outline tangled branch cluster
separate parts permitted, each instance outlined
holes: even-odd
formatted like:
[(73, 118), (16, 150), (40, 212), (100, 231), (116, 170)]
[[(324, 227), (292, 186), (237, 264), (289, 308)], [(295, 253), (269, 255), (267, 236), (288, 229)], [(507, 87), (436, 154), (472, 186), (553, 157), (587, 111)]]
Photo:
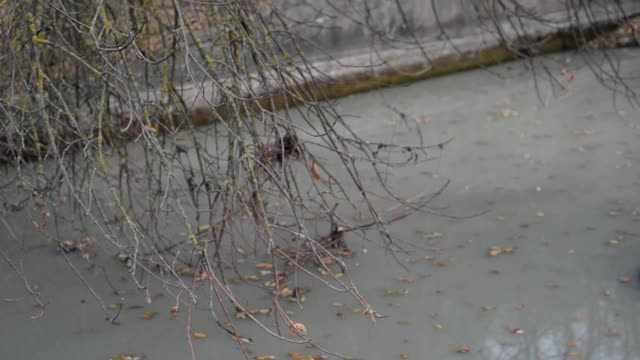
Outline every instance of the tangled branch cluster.
[[(149, 278), (161, 280), (183, 305), (196, 303), (195, 287), (208, 285), (236, 336), (229, 310), (245, 313), (272, 335), (285, 339), (277, 323), (296, 330), (301, 339), (286, 339), (302, 343), (308, 341), (278, 304), (282, 297), (298, 296), (288, 292), (291, 272), (300, 272), (337, 291), (349, 294), (364, 307), (364, 315), (374, 321), (378, 315), (351, 281), (343, 259), (351, 254), (343, 236), (376, 228), (382, 236), (381, 246), (397, 249), (387, 225), (418, 211), (428, 210), (429, 202), (443, 190), (447, 183), (431, 194), (398, 194), (391, 185), (389, 169), (428, 161), (438, 156), (445, 144), (413, 146), (370, 142), (360, 136), (327, 100), (320, 78), (327, 79), (304, 52), (319, 45), (299, 36), (298, 27), (321, 27), (321, 20), (302, 23), (289, 18), (284, 6), (314, 6), (303, 1), (274, 5), (272, 1), (83, 0), (31, 1), (5, 0), (0, 8), (2, 49), (0, 116), (0, 163), (5, 165), (1, 183), (5, 211), (38, 208), (34, 224), (58, 244), (64, 257), (78, 246), (68, 243), (49, 218), (70, 218), (84, 229), (96, 229), (99, 245), (128, 265), (132, 280), (143, 290)], [(266, 326), (243, 308), (228, 286), (234, 258), (245, 257), (251, 245), (258, 256), (267, 255), (273, 270), (269, 290), (273, 295), (275, 329)], [(395, 25), (375, 22), (378, 1), (363, 1), (353, 13), (362, 18), (348, 18), (376, 43), (399, 44), (423, 51), (425, 63), (431, 61), (414, 30), (421, 28), (406, 12), (399, 0), (387, 2), (398, 15)], [(519, 55), (539, 44), (524, 34), (516, 19), (545, 22), (515, 2), (474, 2), (488, 29)], [(315, 15), (316, 19), (338, 16), (338, 9), (351, 7), (329, 1)], [(338, 204), (365, 215), (361, 221), (348, 220), (336, 208)], [(431, 4), (446, 39), (447, 21), (438, 17), (438, 6)], [(397, 204), (388, 211), (380, 210), (378, 200)], [(504, 26), (504, 15), (513, 23)]]

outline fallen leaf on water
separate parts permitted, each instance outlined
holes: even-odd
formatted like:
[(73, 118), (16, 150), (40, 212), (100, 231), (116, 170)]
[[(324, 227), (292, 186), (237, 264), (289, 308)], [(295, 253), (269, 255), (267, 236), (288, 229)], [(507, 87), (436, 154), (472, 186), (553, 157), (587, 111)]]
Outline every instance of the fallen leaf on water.
[(521, 335), (525, 333), (524, 330), (523, 330), (519, 328), (512, 328), (508, 327), (507, 329), (511, 332), (511, 334), (517, 335)]
[(509, 254), (514, 252), (514, 247), (512, 246), (502, 246), (504, 247), (496, 246), (491, 246), (489, 249), (489, 256), (494, 257), (495, 257), (502, 254)]
[(386, 295), (391, 296), (402, 296), (407, 295), (409, 291), (407, 289), (404, 289), (400, 290), (386, 290)]
[(608, 296), (606, 297), (610, 296), (611, 292), (610, 294), (610, 290), (606, 289), (602, 291), (603, 296)]
[(117, 355), (111, 360), (144, 360), (148, 358), (144, 355)]
[(409, 357), (407, 353), (402, 353), (400, 356), (401, 359), (408, 359)]
[(470, 348), (466, 346), (462, 346), (454, 348), (454, 352), (459, 353), (468, 353), (470, 352)]
[(495, 307), (493, 306), (488, 306), (484, 305), (486, 306), (482, 306), (482, 310), (485, 311), (490, 311), (495, 310)]
[(415, 280), (411, 277), (405, 277), (401, 278), (401, 280), (404, 284), (405, 283), (410, 284), (414, 282)]
[(307, 298), (307, 297), (303, 295), (304, 296), (300, 296), (299, 298), (295, 296), (287, 297), (286, 299), (291, 302), (297, 303), (298, 301), (301, 303), (302, 303), (306, 302)]
[(273, 265), (268, 263), (259, 263), (255, 265), (256, 268), (261, 269), (272, 269), (273, 267)]
[(575, 347), (576, 345), (577, 344), (573, 341), (568, 341), (566, 344), (567, 347)]
[(574, 135), (581, 136), (590, 135), (594, 134), (594, 131), (590, 130), (580, 129), (571, 129), (571, 133)]
[(177, 306), (173, 306), (172, 308), (171, 306), (170, 313), (172, 318), (175, 318), (177, 315), (179, 311), (179, 308)]
[(607, 336), (618, 336), (619, 334), (615, 330), (609, 329), (608, 328), (606, 335)]
[(311, 168), (311, 172), (313, 179), (320, 183), (327, 183), (328, 181), (321, 176), (319, 170), (319, 168), (317, 164), (314, 159)]
[(297, 332), (299, 333), (304, 337), (306, 337), (307, 333), (307, 330), (305, 325), (301, 323), (294, 323), (291, 325), (291, 329), (295, 331), (293, 332)]
[(442, 237), (442, 234), (438, 232), (431, 232), (433, 233), (428, 233), (423, 235), (423, 238), (426, 239), (437, 239)]
[(518, 304), (514, 307), (518, 310), (523, 310), (525, 308), (525, 304)]
[(497, 216), (499, 217), (496, 217), (496, 221), (499, 222), (504, 222), (506, 220), (505, 217), (501, 216)]
[(146, 312), (140, 317), (143, 319), (148, 320), (153, 319), (157, 314), (158, 316), (158, 312)]
[(328, 360), (328, 357), (325, 355), (304, 355), (297, 352), (289, 352), (288, 355), (290, 357), (294, 360)]
[(440, 324), (435, 324), (434, 326), (437, 331), (443, 331), (444, 329), (444, 325)]
[(618, 281), (623, 284), (629, 283), (631, 280), (632, 279), (628, 276), (623, 276), (619, 277)]
[(504, 109), (503, 109), (498, 113), (499, 115), (500, 116), (504, 118), (516, 117), (520, 114), (518, 112), (508, 108)]
[(208, 337), (206, 333), (195, 331), (196, 332), (192, 332), (192, 337), (195, 339), (206, 339)]
[(272, 314), (272, 310), (270, 309), (253, 309), (249, 311), (252, 314), (257, 315), (255, 314), (262, 315), (270, 315)]
[(277, 360), (277, 357), (274, 355), (259, 355), (255, 357), (255, 360)]
[(576, 351), (571, 351), (567, 353), (567, 355), (572, 357), (581, 358), (585, 356), (584, 352)]
[(290, 297), (294, 295), (294, 291), (291, 289), (287, 287), (285, 287), (280, 291), (280, 295), (284, 297)]
[(252, 342), (252, 340), (248, 338), (240, 336), (233, 336), (234, 339), (239, 342), (245, 344), (251, 344)]

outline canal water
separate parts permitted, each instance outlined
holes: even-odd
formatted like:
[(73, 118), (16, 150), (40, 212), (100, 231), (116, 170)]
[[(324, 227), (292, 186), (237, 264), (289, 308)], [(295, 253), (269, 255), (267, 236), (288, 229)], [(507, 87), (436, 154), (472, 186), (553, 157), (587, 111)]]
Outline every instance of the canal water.
[[(416, 214), (393, 224), (390, 229), (409, 251), (392, 254), (376, 244), (378, 234), (370, 233), (370, 239), (350, 235), (345, 239), (355, 256), (347, 262), (358, 290), (384, 317), (371, 325), (352, 298), (315, 284), (302, 306), (287, 304), (294, 320), (305, 325), (311, 341), (342, 355), (363, 359), (640, 359), (640, 109), (633, 107), (623, 93), (616, 94), (603, 86), (579, 55), (560, 53), (543, 58), (563, 88), (551, 86), (540, 70), (536, 78), (528, 63), (511, 63), (348, 97), (336, 101), (337, 109), (362, 138), (397, 143), (412, 141), (419, 130), (428, 144), (453, 139), (434, 160), (404, 170), (395, 168), (392, 185), (407, 195), (436, 191), (447, 179), (452, 182), (433, 204), (433, 212)], [(98, 302), (60, 254), (36, 233), (29, 217), (16, 213), (4, 215), (0, 228), (0, 247), (37, 290), (47, 307), (42, 317), (31, 319), (40, 312), (25, 292), (22, 280), (4, 259), (0, 262), (0, 340), (0, 359), (107, 359), (126, 354), (146, 355), (147, 359), (192, 359), (188, 344), (186, 308), (173, 319), (169, 310), (176, 302), (160, 285), (150, 287), (148, 292), (136, 290), (123, 265), (105, 255), (92, 266), (75, 255), (68, 259), (109, 307), (126, 298), (117, 326), (106, 320)], [(242, 359), (238, 344), (213, 322), (206, 302), (193, 309), (191, 328), (207, 337), (192, 340), (196, 359)], [(240, 332), (253, 340), (248, 356), (272, 355), (279, 359), (291, 359), (290, 353), (322, 355), (316, 350), (274, 339), (247, 320), (237, 320)], [(640, 92), (640, 49), (616, 50), (622, 73), (630, 87)], [(232, 289), (249, 309), (269, 308), (270, 294), (240, 283)]]

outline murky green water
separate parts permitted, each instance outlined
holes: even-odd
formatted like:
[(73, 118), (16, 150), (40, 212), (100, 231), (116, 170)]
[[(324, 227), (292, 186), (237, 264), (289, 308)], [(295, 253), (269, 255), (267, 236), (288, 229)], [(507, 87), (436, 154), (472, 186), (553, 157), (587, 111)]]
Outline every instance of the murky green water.
[[(356, 255), (350, 262), (355, 283), (373, 306), (388, 316), (373, 326), (359, 314), (351, 299), (316, 285), (301, 309), (291, 303), (295, 321), (305, 324), (313, 341), (342, 354), (364, 359), (427, 359), (640, 359), (640, 209), (640, 113), (619, 96), (616, 103), (578, 58), (561, 53), (547, 58), (559, 77), (562, 67), (576, 73), (568, 91), (552, 96), (547, 83), (539, 82), (542, 104), (536, 94), (532, 75), (519, 63), (459, 74), (421, 83), (349, 97), (338, 101), (341, 113), (356, 115), (349, 121), (363, 138), (402, 142), (420, 129), (429, 143), (454, 138), (440, 158), (396, 175), (395, 186), (408, 194), (434, 190), (447, 178), (453, 183), (437, 201), (444, 214), (462, 216), (487, 211), (484, 215), (463, 219), (423, 214), (395, 223), (392, 229), (399, 238), (414, 245), (410, 254), (398, 254), (399, 263), (374, 244), (355, 236), (346, 239)], [(126, 301), (117, 326), (105, 321), (99, 305), (62, 258), (35, 234), (30, 219), (22, 214), (4, 216), (14, 235), (1, 224), (0, 245), (17, 265), (19, 260), (30, 282), (38, 285), (47, 309), (40, 319), (30, 320), (38, 312), (32, 301), (0, 302), (0, 359), (105, 359), (124, 353), (146, 354), (149, 359), (191, 359), (186, 338), (186, 312), (171, 320), (169, 310), (175, 301), (157, 286), (147, 294), (135, 291), (123, 267), (106, 257), (98, 260)], [(193, 312), (192, 330), (205, 332), (209, 338), (193, 340), (197, 359), (241, 359), (236, 343), (212, 321), (205, 300)], [(247, 322), (239, 321), (241, 332), (254, 338), (253, 355), (272, 354), (285, 360), (289, 351), (314, 354), (303, 346), (279, 342)], [(72, 261), (107, 304), (119, 302), (100, 270), (89, 271), (87, 263), (74, 257)], [(23, 284), (6, 262), (0, 261), (2, 298), (23, 298)], [(234, 289), (250, 308), (269, 307), (269, 294), (239, 284)], [(640, 74), (639, 50), (617, 51), (625, 70)], [(407, 114), (408, 128), (385, 103)], [(404, 296), (386, 296), (386, 290), (409, 290)], [(144, 312), (158, 311), (152, 320), (140, 319)], [(503, 253), (490, 257), (491, 246), (498, 246)], [(21, 240), (31, 249), (20, 256)], [(640, 91), (638, 80), (630, 84)], [(456, 353), (467, 347), (469, 353)]]

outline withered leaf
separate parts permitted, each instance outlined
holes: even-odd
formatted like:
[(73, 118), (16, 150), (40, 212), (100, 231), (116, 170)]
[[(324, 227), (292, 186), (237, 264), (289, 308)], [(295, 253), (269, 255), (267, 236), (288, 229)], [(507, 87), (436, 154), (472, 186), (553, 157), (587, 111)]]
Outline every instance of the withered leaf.
[(205, 339), (209, 336), (207, 334), (202, 332), (201, 332), (196, 331), (192, 332), (192, 338), (197, 339)]
[(326, 183), (329, 181), (325, 179), (320, 175), (319, 168), (315, 160), (312, 163), (311, 170), (312, 178), (313, 176), (314, 180), (320, 183)]
[(402, 296), (407, 295), (409, 291), (406, 289), (403, 289), (399, 290), (386, 290), (386, 295), (391, 296)]
[(149, 320), (152, 319), (158, 315), (158, 312), (145, 312), (141, 317), (141, 319)]

